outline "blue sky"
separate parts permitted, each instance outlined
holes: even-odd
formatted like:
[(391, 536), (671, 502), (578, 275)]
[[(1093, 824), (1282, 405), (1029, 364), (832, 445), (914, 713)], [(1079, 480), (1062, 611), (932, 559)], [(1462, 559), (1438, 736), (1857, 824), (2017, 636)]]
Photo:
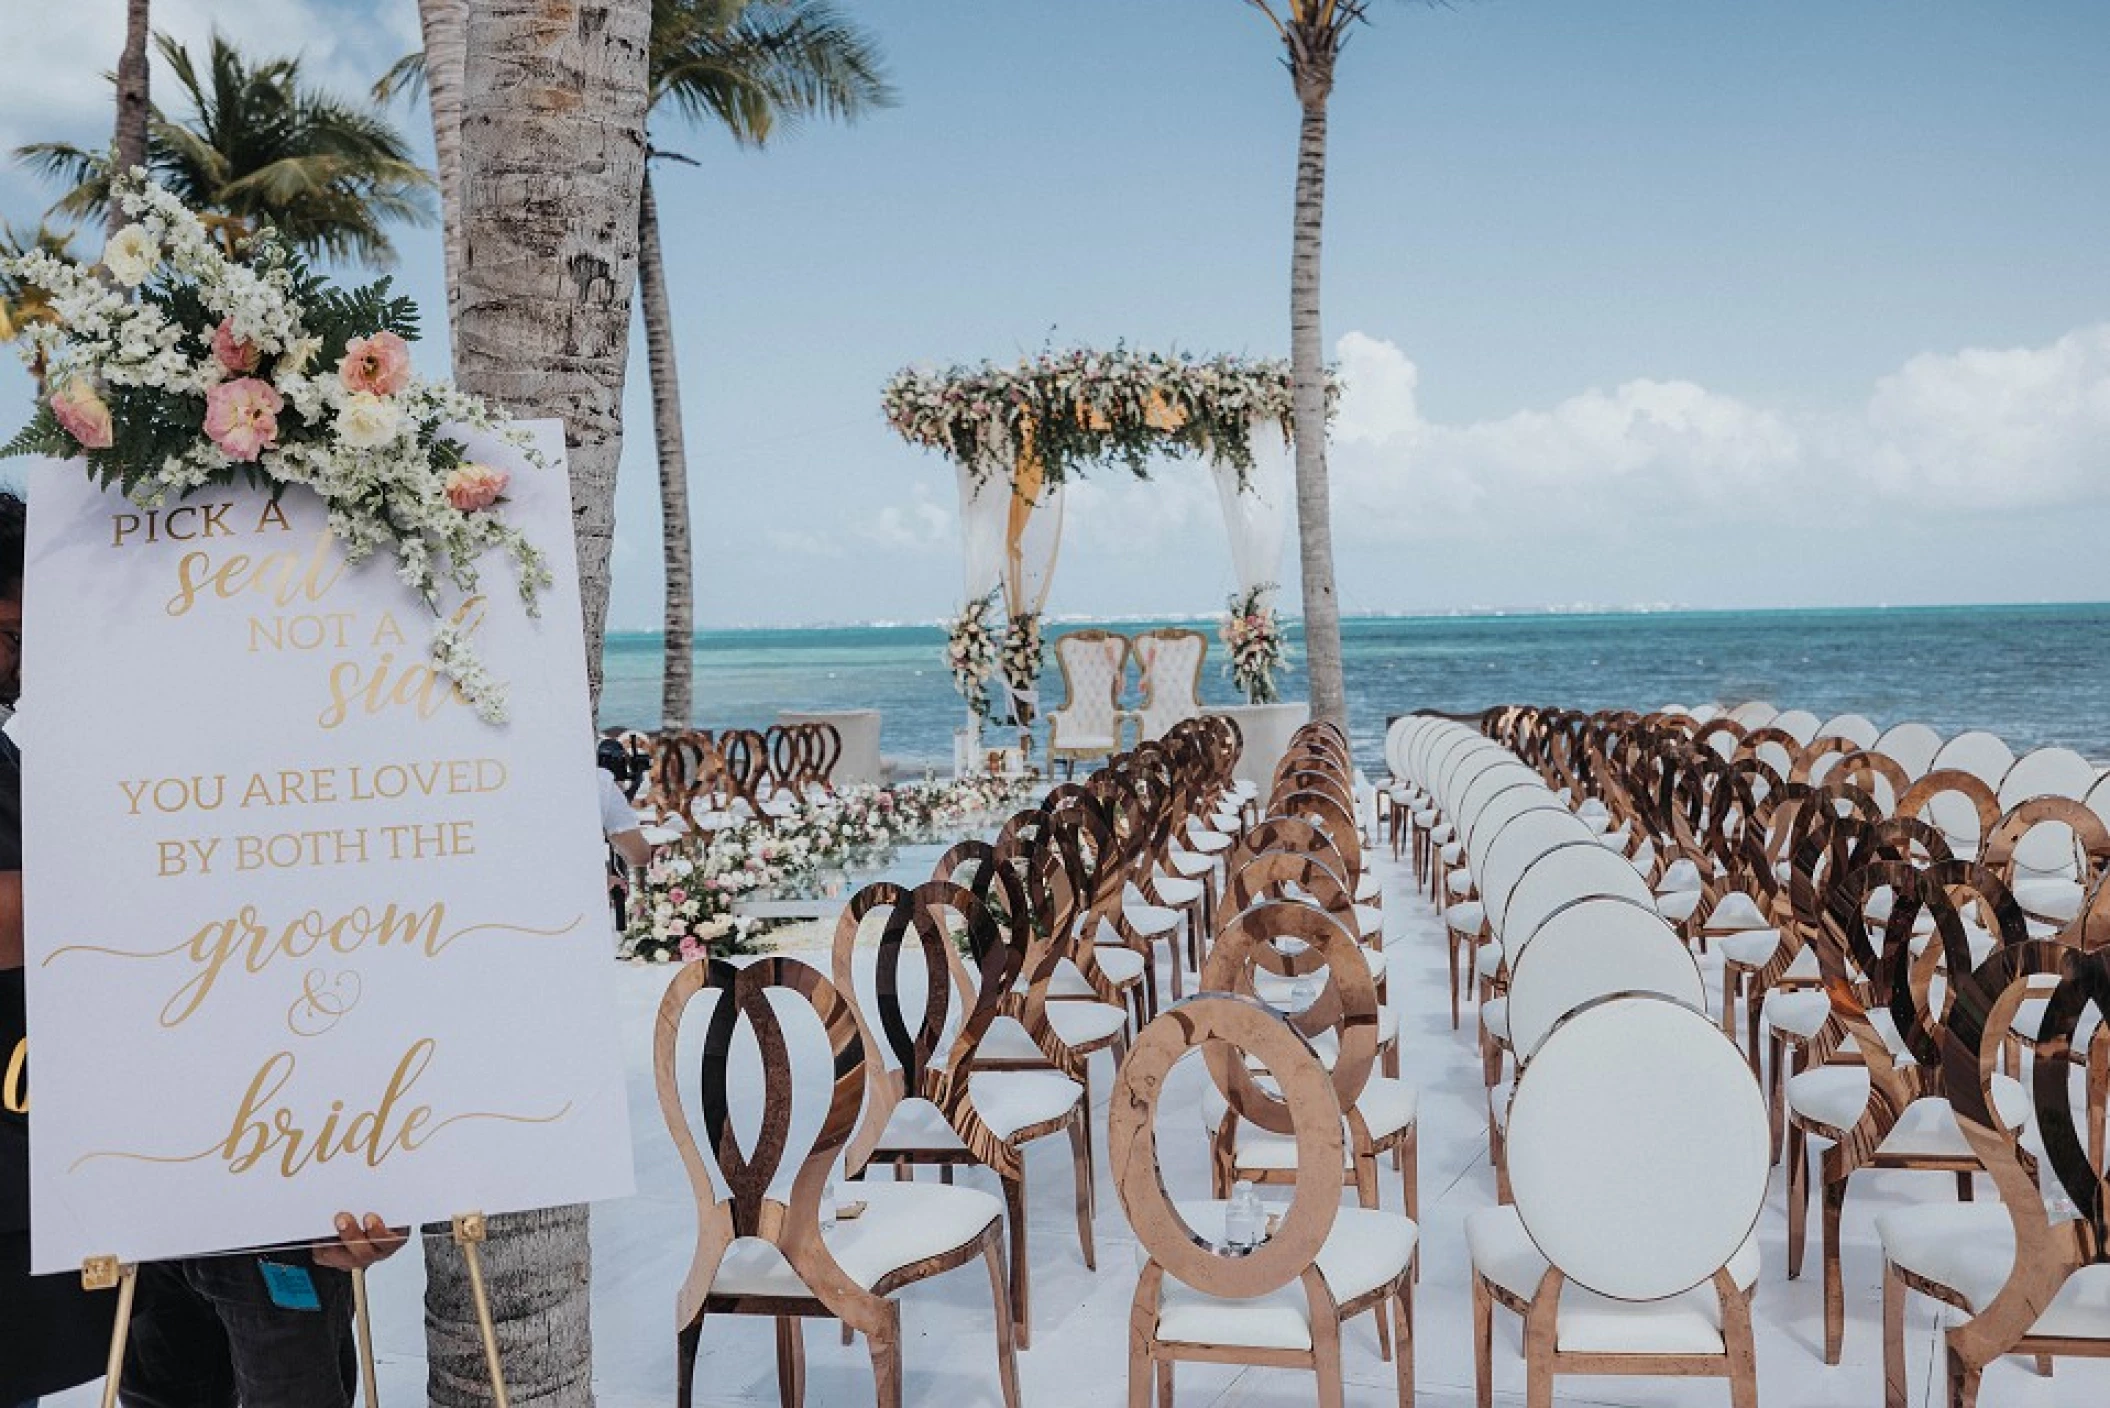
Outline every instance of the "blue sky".
[[(1862, 0), (1758, 6), (1724, 0), (1484, 0), (1447, 10), (1383, 3), (1344, 59), (1333, 109), (1325, 321), (1351, 387), (1334, 443), (1341, 591), (1351, 610), (1569, 604), (1726, 606), (2101, 598), (2110, 509), (2110, 84), (2110, 7), (2087, 0)], [(877, 415), (878, 386), (902, 363), (1016, 357), (1052, 338), (1279, 355), (1286, 350), (1289, 201), (1297, 113), (1267, 29), (1242, 0), (845, 0), (884, 45), (902, 104), (854, 128), (809, 127), (759, 154), (665, 123), (654, 136), (703, 163), (660, 172), (698, 520), (699, 620), (708, 624), (935, 618), (959, 592), (950, 471), (893, 439)], [(1148, 486), (1105, 478), (1079, 493), (1049, 608), (1062, 614), (1212, 610), (1232, 585), (1212, 492), (1198, 468), (1170, 465)], [(0, 97), (0, 141), (55, 133), (101, 141), (122, 6), (95, 0), (35, 28), (18, 5), (0, 10), (0, 37), (30, 78)], [(301, 50), (319, 75), (350, 89), (416, 41), (411, 2), (159, 0), (161, 21), (190, 38), (218, 20), (257, 51)], [(658, 614), (657, 517), (641, 350), (634, 362), (612, 621), (649, 627)], [(431, 310), (440, 307), (436, 233), (404, 231), (402, 278)], [(15, 172), (0, 177), (0, 213), (30, 218), (49, 195)], [(22, 405), (28, 384), (0, 371), (0, 404)]]

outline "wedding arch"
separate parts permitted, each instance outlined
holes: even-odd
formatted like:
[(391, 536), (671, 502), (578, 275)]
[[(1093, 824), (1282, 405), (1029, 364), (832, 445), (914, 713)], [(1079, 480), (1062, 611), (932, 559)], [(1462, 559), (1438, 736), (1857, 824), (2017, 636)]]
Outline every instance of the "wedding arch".
[[(1282, 633), (1273, 603), (1293, 500), (1290, 447), (1291, 379), (1287, 361), (1140, 352), (1117, 348), (1050, 350), (1010, 367), (987, 362), (935, 371), (905, 368), (887, 382), (881, 401), (888, 423), (908, 442), (941, 453), (955, 465), (965, 552), (964, 604), (948, 624), (948, 663), (956, 686), (980, 718), (994, 713), (987, 685), (999, 681), (1012, 721), (1029, 725), (1038, 707), (1037, 683), (1042, 661), (1041, 620), (1060, 547), (1065, 485), (1089, 469), (1118, 467), (1147, 480), (1153, 458), (1202, 458), (1217, 485), (1238, 591), (1231, 601), (1226, 634), (1238, 686), (1257, 703), (1274, 698), (1273, 671), (1280, 663)], [(1002, 599), (1001, 628), (988, 619)], [(1339, 391), (1329, 375), (1329, 405)]]

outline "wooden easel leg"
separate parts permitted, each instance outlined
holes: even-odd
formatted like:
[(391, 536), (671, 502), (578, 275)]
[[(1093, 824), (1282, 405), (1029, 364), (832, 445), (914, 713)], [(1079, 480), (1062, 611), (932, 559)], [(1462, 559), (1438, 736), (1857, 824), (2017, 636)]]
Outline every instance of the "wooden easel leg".
[(354, 1302), (355, 1332), (360, 1369), (363, 1400), (367, 1408), (378, 1408), (378, 1390), (368, 1289), (365, 1268), (356, 1268), (351, 1273)]
[(118, 1298), (107, 1361), (102, 1408), (117, 1408), (119, 1394), (137, 1283), (137, 1267), (132, 1264), (121, 1264), (111, 1257), (96, 1257), (84, 1262), (82, 1272), (83, 1287), (89, 1291), (116, 1289)]
[(471, 1292), (493, 1389), (495, 1408), (510, 1408), (510, 1401), (504, 1379), (495, 1326), (489, 1304), (480, 1257), (480, 1248), (486, 1236), (485, 1217), (479, 1212), (459, 1215), (452, 1222), (454, 1242), (462, 1249), (469, 1274)]

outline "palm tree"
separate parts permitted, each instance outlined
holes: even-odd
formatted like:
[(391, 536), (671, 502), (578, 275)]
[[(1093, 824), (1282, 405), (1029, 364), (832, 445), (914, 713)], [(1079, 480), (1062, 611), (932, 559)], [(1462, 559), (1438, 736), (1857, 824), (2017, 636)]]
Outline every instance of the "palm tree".
[[(463, 388), (526, 417), (559, 417), (565, 424), (592, 705), (599, 699), (624, 381), (637, 265), (638, 211), (645, 155), (650, 0), (479, 0), (467, 18), (461, 135), (461, 278), (457, 378)], [(492, 1218), (483, 1259), (513, 1401), (545, 1408), (589, 1408), (593, 1401), (587, 1208), (569, 1207)], [(483, 1408), (492, 1403), (463, 1259), (443, 1249), (427, 1259), (428, 1401), (439, 1408)]]
[[(127, 24), (126, 41), (115, 76), (117, 107), (114, 147), (118, 170), (129, 171), (146, 164), (150, 105), (149, 87), (150, 69), (147, 52), (150, 26), (150, 0), (127, 0)], [(113, 207), (109, 213), (109, 232), (113, 234), (123, 226), (123, 211)]]
[[(652, 0), (651, 102), (655, 113), (666, 107), (689, 121), (719, 125), (743, 146), (762, 147), (776, 133), (812, 116), (850, 121), (894, 101), (876, 44), (840, 14), (830, 0)], [(640, 208), (641, 292), (661, 489), (665, 588), (662, 718), (666, 728), (686, 728), (691, 716), (693, 620), (692, 541), (678, 371), (655, 197), (648, 163)], [(678, 153), (652, 148), (650, 158), (688, 161)]]
[(1320, 281), (1328, 106), (1337, 60), (1349, 28), (1366, 19), (1370, 0), (1278, 0), (1246, 0), (1269, 20), (1286, 48), (1286, 64), (1302, 114), (1295, 184), (1291, 276), (1291, 350), (1296, 490), (1305, 640), (1312, 716), (1347, 727), (1338, 602), (1333, 562), (1326, 446), (1327, 418), (1324, 354), (1320, 313)]
[[(392, 263), (395, 251), (385, 229), (390, 222), (429, 223), (430, 175), (415, 164), (403, 137), (382, 115), (305, 87), (297, 58), (252, 62), (216, 33), (202, 75), (185, 47), (164, 34), (156, 36), (156, 46), (191, 108), (184, 120), (171, 120), (157, 105), (150, 113), (146, 165), (156, 179), (203, 215), (231, 250), (267, 221), (291, 242), (311, 254), (378, 264)], [(70, 187), (52, 210), (74, 218), (99, 219), (110, 210), (110, 157), (64, 143), (38, 143), (18, 149), (17, 156)]]
[(463, 250), (460, 219), (461, 131), (469, 0), (419, 0), (423, 48), (398, 60), (374, 87), (374, 100), (385, 104), (401, 93), (422, 90), (427, 99), (434, 136), (436, 172), (442, 208), (444, 265), (450, 330), (457, 320)]
[[(13, 341), (35, 325), (56, 323), (58, 319), (48, 291), (14, 274), (0, 274), (0, 343)], [(69, 257), (70, 235), (41, 224), (31, 236), (10, 228), (0, 233), (0, 259), (10, 259), (38, 250), (63, 258)], [(41, 395), (44, 386), (46, 369), (41, 349), (29, 367)]]

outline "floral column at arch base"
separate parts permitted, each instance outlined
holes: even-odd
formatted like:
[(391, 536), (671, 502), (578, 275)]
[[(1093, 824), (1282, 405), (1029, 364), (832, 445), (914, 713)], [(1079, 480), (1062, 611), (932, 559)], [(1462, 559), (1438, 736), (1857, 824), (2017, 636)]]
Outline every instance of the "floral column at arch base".
[(1227, 670), (1240, 690), (1252, 704), (1274, 703), (1279, 697), (1274, 675), (1286, 661), (1286, 636), (1275, 604), (1293, 497), (1291, 438), (1285, 421), (1255, 419), (1250, 436), (1251, 464), (1242, 475), (1220, 460), (1210, 466), (1218, 491), (1237, 589), (1231, 598), (1219, 634), (1230, 656)]

